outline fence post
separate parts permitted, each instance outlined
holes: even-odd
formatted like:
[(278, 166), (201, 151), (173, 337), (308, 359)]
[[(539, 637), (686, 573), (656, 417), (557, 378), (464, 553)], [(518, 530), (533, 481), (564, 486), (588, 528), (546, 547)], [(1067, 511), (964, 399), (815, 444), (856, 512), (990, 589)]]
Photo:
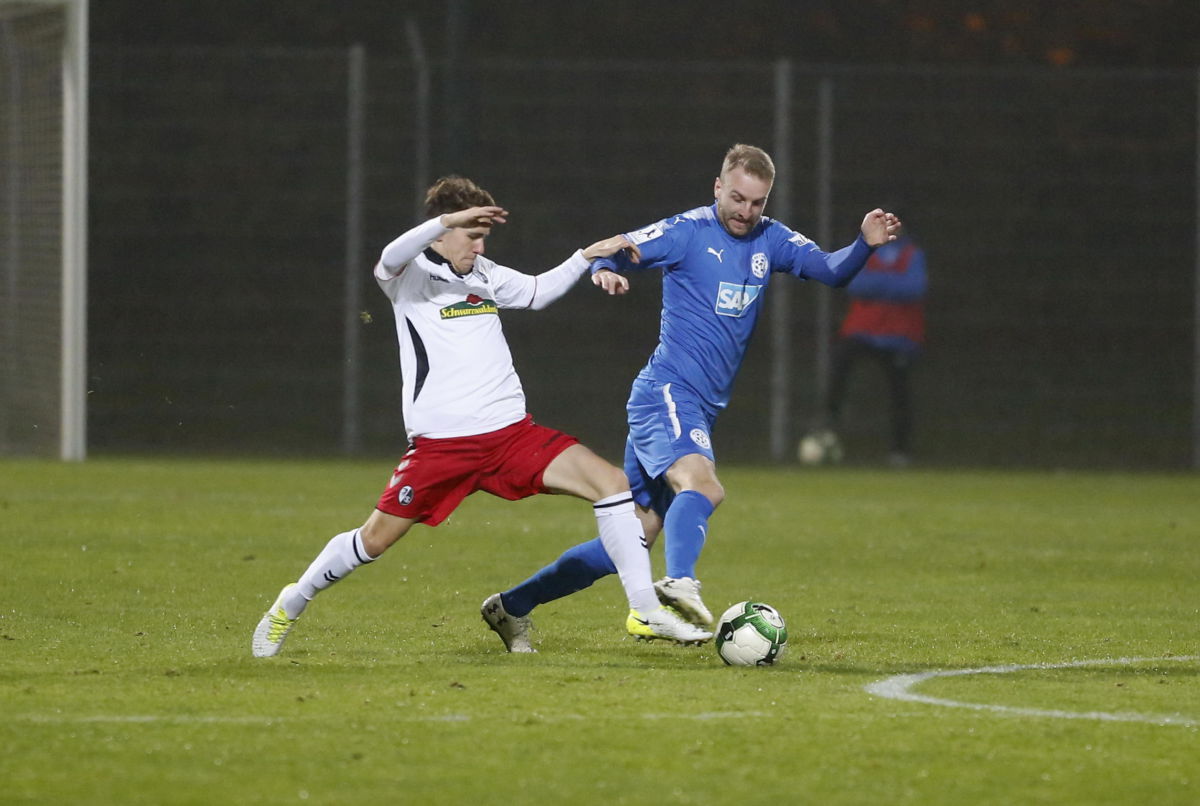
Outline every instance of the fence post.
[[(821, 248), (827, 250), (832, 248), (832, 224), (833, 142), (834, 82), (833, 77), (828, 75), (821, 78), (818, 85), (816, 206), (817, 212), (817, 239)], [(829, 287), (819, 284), (816, 288), (815, 345), (816, 354), (815, 367), (815, 409), (821, 413), (828, 396), (831, 361), (832, 293)]]
[(87, 456), (87, 269), (88, 113), (88, 4), (82, 0), (73, 0), (64, 6), (67, 17), (62, 59), (63, 88), (62, 237), (63, 284), (62, 288), (61, 447), (61, 460), (82, 462)]
[[(768, 278), (771, 295), (770, 315), (772, 344), (769, 419), (769, 451), (772, 461), (781, 462), (786, 458), (790, 430), (789, 425), (794, 418), (790, 398), (790, 378), (793, 368), (791, 344), (793, 339), (791, 320), (792, 278), (773, 275)], [(772, 193), (773, 217), (785, 223), (790, 222), (793, 180), (791, 155), (792, 149), (791, 103), (792, 87), (792, 65), (789, 59), (780, 59), (775, 63), (774, 80), (774, 160), (776, 167), (776, 181)]]
[(1192, 467), (1200, 470), (1200, 68), (1196, 74), (1196, 115), (1194, 136), (1196, 141), (1195, 190), (1196, 199), (1195, 226), (1196, 243), (1194, 257), (1195, 264), (1194, 279), (1194, 307), (1193, 330), (1194, 347), (1193, 360), (1193, 392), (1192, 396), (1193, 412), (1192, 432), (1193, 448)]
[(362, 296), (363, 251), (364, 145), (365, 111), (366, 58), (364, 46), (356, 43), (348, 51), (347, 118), (347, 156), (345, 271), (343, 386), (343, 419), (342, 450), (346, 455), (359, 452), (361, 439), (360, 416), (360, 343), (361, 323), (359, 319)]
[(414, 112), (414, 222), (419, 223), (423, 220), (424, 194), (430, 182), (430, 126), (429, 122), (430, 92), (430, 70), (427, 56), (419, 28), (414, 20), (410, 18), (406, 20), (406, 34), (411, 59), (416, 75), (416, 100)]

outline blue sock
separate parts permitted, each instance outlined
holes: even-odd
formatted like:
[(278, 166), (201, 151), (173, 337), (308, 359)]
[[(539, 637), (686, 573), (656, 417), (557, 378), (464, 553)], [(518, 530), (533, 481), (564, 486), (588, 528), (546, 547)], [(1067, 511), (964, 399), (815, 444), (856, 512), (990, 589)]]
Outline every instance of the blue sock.
[(695, 566), (699, 558), (706, 536), (709, 518), (714, 510), (713, 504), (702, 494), (693, 490), (684, 490), (676, 495), (666, 513), (663, 525), (667, 576), (672, 578), (689, 577), (695, 578)]
[(567, 550), (558, 559), (515, 587), (501, 594), (501, 601), (505, 610), (513, 617), (524, 617), (537, 606), (565, 596), (588, 587), (602, 577), (616, 573), (616, 568), (598, 537)]

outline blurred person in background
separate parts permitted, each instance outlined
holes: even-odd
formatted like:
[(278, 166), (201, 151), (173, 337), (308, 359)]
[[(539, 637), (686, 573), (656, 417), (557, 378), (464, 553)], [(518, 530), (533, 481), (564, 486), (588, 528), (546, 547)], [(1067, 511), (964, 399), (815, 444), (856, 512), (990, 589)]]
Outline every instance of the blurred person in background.
[(869, 257), (864, 268), (846, 287), (849, 302), (834, 343), (828, 399), (825, 406), (826, 427), (832, 432), (827, 447), (840, 453), (841, 447), (838, 437), (849, 383), (854, 367), (863, 360), (874, 361), (884, 373), (889, 392), (891, 423), (889, 465), (906, 468), (912, 461), (913, 417), (911, 373), (925, 345), (925, 322), (924, 301), (927, 289), (926, 254), (908, 233), (903, 233), (895, 240), (881, 246)]

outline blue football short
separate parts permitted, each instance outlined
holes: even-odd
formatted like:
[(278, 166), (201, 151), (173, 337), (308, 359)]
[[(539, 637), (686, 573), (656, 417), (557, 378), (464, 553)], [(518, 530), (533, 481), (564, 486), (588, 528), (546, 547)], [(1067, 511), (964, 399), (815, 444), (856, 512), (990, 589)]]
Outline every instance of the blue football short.
[(715, 462), (711, 441), (712, 421), (691, 391), (675, 384), (654, 382), (639, 378), (634, 382), (627, 406), (628, 430), (624, 468), (630, 482), (634, 500), (664, 516), (674, 496), (665, 478), (665, 473), (678, 459), (690, 454), (699, 454)]

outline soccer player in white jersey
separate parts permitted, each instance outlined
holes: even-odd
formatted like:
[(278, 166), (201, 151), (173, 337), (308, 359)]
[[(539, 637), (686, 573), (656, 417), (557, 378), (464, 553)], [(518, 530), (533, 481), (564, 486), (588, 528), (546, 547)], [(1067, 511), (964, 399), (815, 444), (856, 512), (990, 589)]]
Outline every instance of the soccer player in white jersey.
[[(708, 533), (708, 519), (724, 499), (710, 436), (717, 415), (725, 408), (763, 305), (771, 274), (779, 272), (837, 287), (846, 285), (859, 272), (874, 249), (896, 239), (902, 224), (895, 215), (876, 208), (865, 215), (855, 241), (832, 253), (824, 252), (805, 236), (763, 215), (776, 172), (770, 156), (761, 149), (740, 143), (728, 150), (714, 185), (714, 203), (675, 215), (624, 235), (631, 248), (593, 262), (593, 282), (611, 293), (624, 293), (628, 283), (617, 272), (657, 268), (663, 272), (659, 345), (635, 380), (627, 407), (629, 429), (624, 467), (650, 544), (663, 531), (665, 538), (666, 576), (655, 583), (659, 598), (699, 626), (710, 627), (713, 616), (702, 600), (695, 568)], [(575, 546), (527, 580), (499, 595), (512, 615), (527, 616), (534, 607), (586, 587), (617, 569), (598, 539)]]
[[(252, 638), (252, 653), (259, 658), (277, 655), (291, 629), (314, 597), (361, 566), (372, 562), (418, 523), (436, 527), (470, 494), (480, 489), (512, 501), (540, 493), (568, 494), (591, 501), (605, 551), (617, 568), (631, 608), (646, 637), (696, 644), (712, 637), (657, 601), (645, 539), (624, 474), (567, 434), (533, 423), (497, 314), (500, 308), (541, 309), (563, 295), (586, 271), (590, 261), (629, 247), (619, 235), (581, 249), (559, 266), (532, 277), (484, 258), (484, 243), (494, 223), (503, 223), (508, 213), (485, 191), (463, 177), (446, 177), (433, 184), (426, 196), (427, 221), (403, 234), (384, 249), (373, 274), (393, 305), (403, 374), (403, 416), (410, 445), (369, 517), (360, 527), (335, 535), (295, 582), (285, 586), (258, 623)], [(532, 652), (529, 618), (509, 616), (497, 593), (483, 601), (481, 616), (511, 652)]]

